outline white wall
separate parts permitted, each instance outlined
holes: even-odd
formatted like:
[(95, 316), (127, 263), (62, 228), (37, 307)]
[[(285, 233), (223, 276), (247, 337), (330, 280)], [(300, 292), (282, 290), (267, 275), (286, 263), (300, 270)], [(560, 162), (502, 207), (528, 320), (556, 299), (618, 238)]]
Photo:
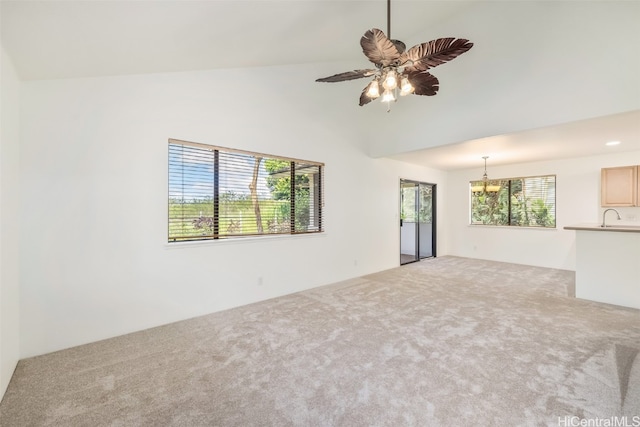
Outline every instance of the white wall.
[(19, 207), (20, 203), (19, 180), (19, 108), (20, 84), (11, 61), (2, 48), (0, 55), (0, 215), (0, 400), (4, 394), (19, 358), (19, 263), (18, 259), (20, 243), (19, 236)]
[[(576, 265), (575, 231), (562, 229), (564, 226), (582, 223), (597, 223), (601, 221), (603, 210), (600, 206), (600, 168), (640, 164), (640, 151), (625, 153), (505, 166), (488, 167), (489, 178), (494, 179), (552, 174), (556, 174), (556, 209), (557, 229), (517, 228), (469, 225), (470, 200), (468, 188), (470, 180), (477, 180), (483, 173), (482, 169), (467, 170), (451, 172), (447, 181), (449, 189), (445, 199), (448, 222), (445, 233), (446, 241), (444, 249), (448, 254), (469, 257), (562, 269), (574, 270)], [(640, 219), (640, 207), (618, 208), (625, 223), (637, 224)]]
[[(351, 117), (360, 110), (356, 102), (322, 102), (350, 94), (330, 94), (314, 79), (331, 71), (315, 65), (103, 78), (23, 82), (21, 168), (22, 178), (21, 357), (31, 356), (261, 300), (399, 265), (399, 177), (442, 184), (445, 173), (384, 159), (372, 159), (364, 155)], [(325, 162), (326, 234), (248, 241), (167, 245), (167, 138), (175, 138), (309, 160)]]

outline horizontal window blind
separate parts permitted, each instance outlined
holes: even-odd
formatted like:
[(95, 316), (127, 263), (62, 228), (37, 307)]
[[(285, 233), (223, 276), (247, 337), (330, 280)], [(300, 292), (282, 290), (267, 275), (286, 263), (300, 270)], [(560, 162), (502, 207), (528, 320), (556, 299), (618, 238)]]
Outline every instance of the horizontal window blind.
[(231, 238), (280, 234), (310, 233), (323, 231), (322, 213), (323, 205), (323, 163), (299, 160), (171, 139), (169, 143), (169, 193), (168, 238), (169, 242)]
[(477, 181), (470, 182), (471, 204), (471, 224), (509, 226), (556, 228), (556, 175), (527, 177), (493, 180), (487, 182)]

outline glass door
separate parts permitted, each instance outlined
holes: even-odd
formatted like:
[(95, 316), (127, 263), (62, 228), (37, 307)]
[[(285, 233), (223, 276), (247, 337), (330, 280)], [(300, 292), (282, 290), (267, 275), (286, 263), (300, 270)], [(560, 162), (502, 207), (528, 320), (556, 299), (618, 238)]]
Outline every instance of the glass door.
[(435, 251), (435, 184), (431, 184), (401, 179), (400, 186), (400, 264), (405, 264), (429, 257), (435, 257)]
[(401, 180), (400, 187), (401, 197), (400, 220), (400, 265), (419, 260), (418, 253), (418, 235), (416, 226), (417, 210), (417, 205), (418, 199), (416, 196), (419, 187), (418, 183), (409, 181)]

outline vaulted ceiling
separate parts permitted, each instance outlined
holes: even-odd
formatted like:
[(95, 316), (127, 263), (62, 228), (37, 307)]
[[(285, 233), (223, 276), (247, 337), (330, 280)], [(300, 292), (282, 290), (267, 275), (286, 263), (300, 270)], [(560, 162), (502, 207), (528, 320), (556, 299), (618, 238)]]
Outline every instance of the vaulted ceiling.
[[(22, 79), (46, 79), (230, 68), (270, 66), (363, 59), (358, 39), (371, 27), (386, 29), (386, 4), (384, 0), (367, 1), (295, 0), (274, 0), (146, 1), (109, 0), (105, 1), (2, 0), (2, 29), (3, 43), (16, 63)], [(471, 2), (392, 1), (392, 33), (395, 37), (412, 38), (415, 33), (417, 42), (430, 35), (428, 29), (469, 7)]]
[[(440, 80), (440, 93), (434, 97), (411, 96), (399, 100), (388, 114), (378, 102), (360, 108), (356, 104), (365, 80), (327, 84), (326, 90), (336, 96), (324, 102), (353, 103), (344, 107), (374, 157), (390, 156), (444, 169), (478, 167), (481, 155), (493, 155), (496, 164), (603, 153), (605, 140), (622, 139), (619, 150), (640, 150), (640, 28), (640, 2), (611, 0), (590, 2), (542, 1), (420, 1), (392, 0), (391, 34), (409, 46), (440, 37), (468, 37), (476, 45), (470, 52), (432, 71)], [(57, 1), (5, 0), (1, 1), (1, 41), (23, 80), (53, 79), (233, 68), (319, 64), (317, 77), (323, 77), (326, 69), (342, 72), (345, 63), (361, 69), (371, 65), (362, 54), (358, 40), (367, 29), (374, 27), (386, 30), (386, 0), (361, 1), (301, 0), (126, 1), (112, 0)], [(557, 133), (564, 132), (559, 143)]]

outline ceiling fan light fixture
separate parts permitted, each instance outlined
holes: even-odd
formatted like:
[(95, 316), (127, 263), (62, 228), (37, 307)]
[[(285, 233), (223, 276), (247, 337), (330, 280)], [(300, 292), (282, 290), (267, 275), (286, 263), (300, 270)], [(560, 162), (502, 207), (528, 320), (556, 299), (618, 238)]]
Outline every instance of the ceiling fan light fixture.
[(407, 77), (403, 77), (401, 81), (400, 90), (401, 88), (400, 94), (401, 96), (405, 96), (410, 94), (414, 92), (414, 88), (409, 81)]
[(369, 85), (367, 92), (367, 96), (372, 99), (378, 98), (380, 96), (379, 85), (378, 81), (377, 80), (373, 80)]
[(396, 100), (395, 96), (394, 96), (392, 91), (390, 89), (386, 89), (383, 93), (382, 98), (382, 102), (386, 102), (389, 103)]
[(396, 88), (397, 86), (397, 75), (395, 71), (396, 70), (390, 69), (392, 70), (388, 70), (385, 76), (383, 84), (383, 87), (388, 90), (392, 90)]

